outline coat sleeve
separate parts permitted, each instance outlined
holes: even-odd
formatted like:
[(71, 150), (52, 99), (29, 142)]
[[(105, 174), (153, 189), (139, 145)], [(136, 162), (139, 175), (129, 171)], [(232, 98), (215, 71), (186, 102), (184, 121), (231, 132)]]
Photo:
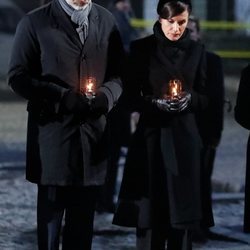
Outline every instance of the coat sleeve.
[(113, 30), (111, 33), (109, 40), (108, 52), (107, 57), (107, 67), (104, 84), (101, 86), (99, 90), (105, 94), (108, 100), (109, 112), (117, 102), (121, 94), (123, 89), (122, 80), (124, 73), (124, 64), (125, 54), (119, 32), (116, 26), (114, 26)]
[(247, 129), (250, 129), (250, 116), (249, 112), (250, 106), (250, 100), (249, 96), (250, 90), (250, 65), (249, 65), (241, 72), (241, 76), (237, 95), (236, 104), (234, 111), (235, 119), (241, 126)]
[(39, 42), (36, 36), (35, 29), (32, 25), (29, 14), (22, 19), (18, 25), (15, 36), (10, 61), (8, 75), (8, 83), (14, 91), (19, 95), (28, 100), (45, 99), (49, 101), (58, 102), (61, 98), (66, 88), (65, 88), (54, 83), (42, 80), (41, 77), (40, 49)]

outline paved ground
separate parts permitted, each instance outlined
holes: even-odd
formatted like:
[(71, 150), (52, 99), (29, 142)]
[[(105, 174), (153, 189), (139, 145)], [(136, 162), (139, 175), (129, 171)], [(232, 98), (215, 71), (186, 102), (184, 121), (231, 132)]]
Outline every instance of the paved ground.
[[(10, 93), (2, 91), (0, 95), (0, 138), (0, 250), (35, 250), (36, 240), (35, 224), (36, 208), (36, 186), (25, 181), (23, 165), (25, 159), (24, 155), (26, 134), (26, 122), (25, 103), (13, 101), (8, 97), (13, 97)], [(244, 185), (245, 163), (245, 150), (248, 132), (237, 125), (233, 119), (232, 113), (225, 113), (225, 126), (221, 143), (218, 150), (213, 177), (214, 187), (214, 210), (216, 226), (212, 229), (213, 235), (213, 239), (211, 239), (204, 244), (194, 244), (194, 249), (212, 249), (245, 250), (250, 249), (250, 235), (242, 234), (243, 208), (243, 195), (241, 192)], [(134, 230), (111, 226), (112, 214), (97, 214), (95, 224), (95, 233), (93, 246), (93, 250), (135, 250), (135, 243)], [(228, 77), (227, 82), (228, 90), (227, 94), (231, 99), (234, 106), (235, 90), (237, 87), (237, 79)]]
[[(5, 250), (36, 250), (36, 201), (36, 186), (25, 181), (23, 170), (0, 170), (0, 249)], [(239, 199), (224, 201), (218, 200), (214, 204), (214, 208), (216, 227), (212, 229), (215, 234), (213, 240), (209, 240), (204, 244), (194, 244), (194, 249), (214, 249), (245, 250), (250, 249), (250, 236), (242, 233), (243, 200)], [(95, 233), (93, 245), (93, 250), (135, 250), (135, 235), (133, 229), (127, 229), (111, 225), (112, 218), (112, 214), (96, 214), (95, 229)]]

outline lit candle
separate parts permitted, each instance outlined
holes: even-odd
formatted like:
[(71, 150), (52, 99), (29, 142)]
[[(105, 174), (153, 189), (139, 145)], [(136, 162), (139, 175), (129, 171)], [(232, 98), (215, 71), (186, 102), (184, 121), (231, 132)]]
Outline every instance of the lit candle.
[(88, 77), (85, 81), (84, 87), (83, 91), (81, 91), (89, 100), (91, 103), (91, 100), (95, 98), (96, 90), (96, 81), (95, 77)]
[(88, 94), (95, 95), (95, 83), (96, 81), (94, 77), (89, 77), (88, 79), (87, 77), (85, 88), (86, 89), (85, 93)]
[(80, 90), (81, 93), (86, 96), (89, 100), (90, 102), (94, 97), (95, 99), (96, 91), (96, 81), (95, 77), (88, 77), (84, 82)]
[(180, 80), (178, 79), (172, 79), (174, 80), (170, 80), (168, 84), (168, 89), (167, 93), (168, 91), (167, 95), (171, 97), (169, 98), (174, 98), (178, 96), (178, 94), (179, 96), (182, 90), (182, 84)]

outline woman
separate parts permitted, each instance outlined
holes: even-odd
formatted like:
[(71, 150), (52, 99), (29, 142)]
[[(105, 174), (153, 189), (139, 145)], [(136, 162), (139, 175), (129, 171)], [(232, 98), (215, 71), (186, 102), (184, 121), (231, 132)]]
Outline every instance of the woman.
[[(117, 207), (113, 223), (119, 225), (137, 227), (137, 249), (143, 249), (160, 250), (165, 249), (165, 242), (168, 238), (168, 249), (179, 250), (192, 249), (190, 230), (196, 228), (201, 218), (200, 205), (200, 166), (199, 159), (201, 143), (195, 120), (195, 114), (202, 111), (207, 105), (208, 101), (206, 95), (205, 80), (205, 54), (204, 48), (201, 44), (190, 39), (188, 30), (186, 28), (191, 10), (191, 2), (186, 0), (174, 1), (160, 0), (157, 9), (159, 20), (154, 24), (153, 35), (136, 41), (131, 44), (129, 79), (127, 79), (127, 91), (129, 102), (133, 104), (134, 110), (140, 111), (140, 118), (133, 142), (129, 150)], [(169, 82), (182, 82), (182, 91), (173, 96), (169, 92)]]

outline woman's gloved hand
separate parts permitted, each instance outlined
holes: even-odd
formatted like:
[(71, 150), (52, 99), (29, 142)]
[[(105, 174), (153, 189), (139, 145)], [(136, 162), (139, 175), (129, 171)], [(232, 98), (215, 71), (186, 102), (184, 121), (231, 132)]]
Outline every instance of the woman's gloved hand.
[(152, 99), (152, 103), (156, 105), (159, 109), (163, 111), (172, 113), (176, 113), (184, 111), (188, 107), (191, 102), (191, 94), (186, 92), (182, 92), (181, 94), (173, 98), (159, 99)]

